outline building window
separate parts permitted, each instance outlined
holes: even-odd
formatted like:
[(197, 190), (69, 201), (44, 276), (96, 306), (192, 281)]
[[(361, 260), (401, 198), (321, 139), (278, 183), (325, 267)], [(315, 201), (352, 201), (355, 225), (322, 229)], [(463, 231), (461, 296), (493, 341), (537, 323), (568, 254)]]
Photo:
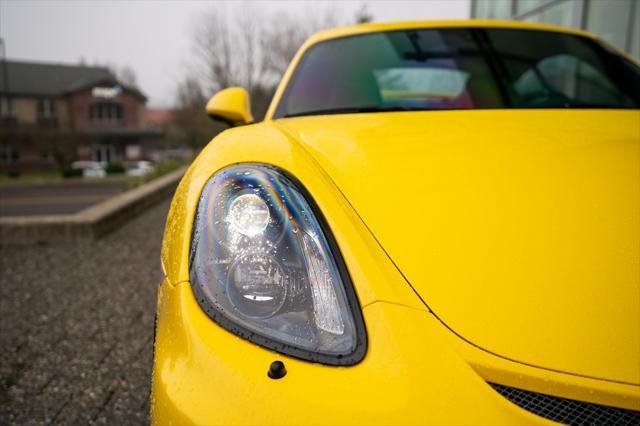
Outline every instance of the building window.
[(631, 40), (629, 51), (636, 59), (640, 60), (640, 2), (636, 2), (632, 4), (634, 10), (632, 17), (633, 27), (630, 34)]
[(591, 2), (588, 9), (587, 30), (595, 33), (599, 35), (604, 39), (621, 49), (629, 51), (631, 47), (627, 45), (627, 38), (631, 35), (632, 28), (629, 27), (631, 23), (629, 18), (632, 12), (632, 0), (600, 0), (595, 2)]
[(474, 3), (474, 14), (476, 17), (488, 19), (508, 19), (511, 14), (512, 3), (511, 0), (476, 0)]
[(19, 154), (17, 150), (10, 144), (0, 144), (0, 164), (7, 165), (16, 162), (19, 158)]
[(56, 107), (54, 99), (43, 98), (38, 100), (38, 106), (37, 104), (38, 112), (38, 117), (45, 119), (51, 119), (56, 117)]
[(116, 103), (108, 102), (93, 103), (90, 108), (90, 117), (91, 121), (96, 122), (105, 122), (114, 123), (121, 122), (123, 118), (123, 109), (122, 105)]
[(549, 0), (521, 0), (514, 3), (515, 10), (515, 14), (518, 15), (525, 13), (535, 8), (540, 6)]
[(7, 97), (0, 97), (0, 116), (6, 118), (11, 117), (15, 117), (16, 113), (15, 110), (15, 104), (14, 99)]
[(574, 14), (575, 9), (574, 5), (571, 1), (565, 0), (550, 5), (539, 12), (531, 14), (530, 17), (537, 16), (536, 21), (551, 24), (569, 27), (573, 26), (576, 18)]
[(472, 0), (472, 18), (503, 18), (529, 22), (547, 23), (571, 27), (581, 28), (594, 33), (621, 49), (629, 53), (637, 59), (640, 59), (640, 0)]

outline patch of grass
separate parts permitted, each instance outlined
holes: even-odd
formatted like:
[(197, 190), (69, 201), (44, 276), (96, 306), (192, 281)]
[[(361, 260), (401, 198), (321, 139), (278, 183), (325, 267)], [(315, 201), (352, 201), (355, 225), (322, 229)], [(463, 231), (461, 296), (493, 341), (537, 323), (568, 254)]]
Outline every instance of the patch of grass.
[[(112, 170), (105, 178), (95, 178), (94, 181), (117, 181), (126, 180), (128, 190), (144, 184), (152, 180), (167, 174), (190, 163), (188, 161), (170, 160), (166, 160), (154, 165), (154, 170), (150, 173), (141, 177), (129, 177), (124, 175), (124, 167), (118, 163), (113, 163), (118, 170), (122, 167), (122, 172)], [(36, 172), (21, 173), (19, 176), (12, 177), (5, 173), (0, 173), (0, 182), (43, 182), (60, 181), (64, 179), (83, 179), (82, 174), (82, 170), (67, 169), (60, 171)]]

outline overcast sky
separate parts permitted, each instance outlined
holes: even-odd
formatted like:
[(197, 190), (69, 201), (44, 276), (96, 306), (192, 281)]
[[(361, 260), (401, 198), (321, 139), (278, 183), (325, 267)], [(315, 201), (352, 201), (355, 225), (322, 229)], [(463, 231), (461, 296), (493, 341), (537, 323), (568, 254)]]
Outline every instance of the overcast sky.
[[(206, 9), (230, 6), (218, 1), (70, 1), (0, 0), (0, 37), (5, 40), (7, 58), (14, 59), (63, 63), (77, 63), (82, 59), (89, 64), (111, 64), (118, 67), (129, 66), (135, 71), (139, 87), (149, 96), (149, 105), (153, 107), (169, 107), (173, 102), (177, 83), (189, 64), (191, 28), (199, 15)], [(468, 19), (470, 9), (469, 0), (418, 0), (412, 1), (339, 1), (331, 2), (307, 1), (264, 1), (248, 2), (252, 11), (275, 14), (282, 9), (301, 15), (325, 8), (333, 8), (336, 16), (346, 22), (350, 22), (364, 2), (376, 21), (444, 19)]]

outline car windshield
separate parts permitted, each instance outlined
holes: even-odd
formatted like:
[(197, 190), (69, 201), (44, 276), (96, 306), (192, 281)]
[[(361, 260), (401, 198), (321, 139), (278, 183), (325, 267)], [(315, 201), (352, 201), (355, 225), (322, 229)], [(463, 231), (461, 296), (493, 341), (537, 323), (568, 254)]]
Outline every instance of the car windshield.
[(319, 114), (387, 111), (516, 108), (638, 108), (640, 104), (640, 68), (608, 47), (590, 38), (569, 34), (544, 31), (489, 28), (450, 28), (380, 32), (328, 40), (314, 45), (305, 53), (295, 71), (274, 114), (274, 118)]

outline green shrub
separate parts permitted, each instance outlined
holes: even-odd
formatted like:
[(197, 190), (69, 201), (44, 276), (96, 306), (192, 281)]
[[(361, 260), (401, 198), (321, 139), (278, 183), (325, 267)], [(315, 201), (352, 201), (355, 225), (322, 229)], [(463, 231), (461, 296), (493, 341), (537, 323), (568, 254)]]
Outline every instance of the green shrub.
[(186, 164), (186, 162), (173, 159), (167, 159), (155, 164), (152, 172), (147, 174), (144, 176), (130, 179), (128, 185), (129, 189), (137, 187), (173, 171)]
[(123, 164), (119, 163), (108, 163), (108, 164), (105, 170), (107, 174), (121, 174), (125, 173), (126, 170)]
[(66, 168), (61, 171), (62, 176), (65, 178), (75, 177), (82, 176), (83, 174), (83, 170), (81, 169)]
[(177, 160), (172, 159), (168, 159), (158, 163), (154, 166), (153, 177), (159, 177), (164, 175), (178, 168), (184, 164)]

